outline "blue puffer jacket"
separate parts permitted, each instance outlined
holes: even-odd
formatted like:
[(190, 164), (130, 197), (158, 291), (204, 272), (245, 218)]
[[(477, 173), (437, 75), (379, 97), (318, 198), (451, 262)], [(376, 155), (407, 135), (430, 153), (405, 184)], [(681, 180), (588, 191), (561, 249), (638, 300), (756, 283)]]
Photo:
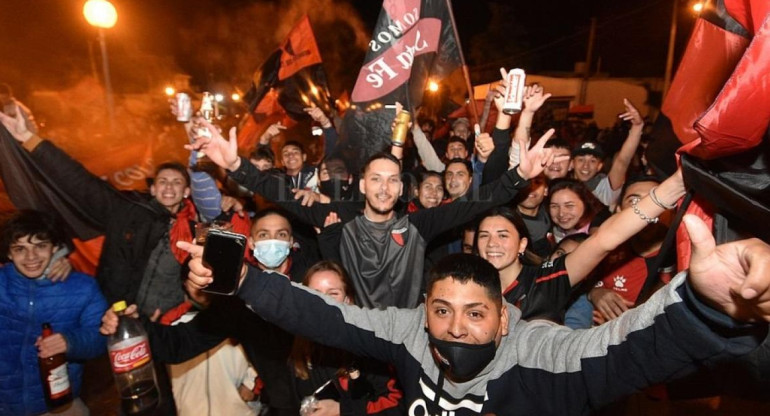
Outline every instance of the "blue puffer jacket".
[(60, 332), (66, 339), (68, 347), (67, 356), (70, 383), (75, 397), (79, 395), (84, 361), (106, 352), (106, 338), (99, 333), (101, 317), (107, 308), (107, 304), (94, 278), (81, 273), (72, 272), (65, 281), (54, 283), (47, 279), (29, 279), (18, 273), (12, 263), (0, 268), (0, 341), (0, 415), (36, 415), (47, 411), (38, 366), (37, 349), (34, 344), (41, 331), (42, 324), (49, 321), (55, 334)]

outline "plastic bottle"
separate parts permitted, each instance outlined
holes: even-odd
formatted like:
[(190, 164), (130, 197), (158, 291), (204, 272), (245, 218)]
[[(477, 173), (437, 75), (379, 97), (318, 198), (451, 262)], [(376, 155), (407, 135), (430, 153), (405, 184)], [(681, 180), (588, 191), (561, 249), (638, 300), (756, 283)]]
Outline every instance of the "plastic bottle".
[[(49, 409), (54, 409), (69, 403), (73, 400), (72, 391), (68, 375), (67, 361), (64, 353), (60, 353), (46, 358), (38, 358), (41, 380), (43, 387), (46, 403)], [(50, 323), (42, 323), (42, 337), (45, 338), (54, 334), (51, 327)]]
[(119, 317), (119, 323), (115, 333), (108, 338), (108, 350), (116, 385), (121, 398), (122, 409), (126, 415), (143, 415), (151, 413), (155, 410), (159, 402), (159, 392), (151, 355), (147, 334), (139, 321), (123, 314), (127, 306), (123, 300), (113, 304), (113, 310)]

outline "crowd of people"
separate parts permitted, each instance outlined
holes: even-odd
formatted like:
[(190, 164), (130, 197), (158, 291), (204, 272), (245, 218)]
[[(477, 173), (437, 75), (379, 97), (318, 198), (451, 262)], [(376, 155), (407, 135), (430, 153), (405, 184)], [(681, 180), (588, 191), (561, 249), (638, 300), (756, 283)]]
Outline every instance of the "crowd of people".
[[(406, 142), (387, 143), (355, 173), (339, 149), (335, 115), (311, 106), (304, 111), (322, 131), (323, 158), (311, 162), (302, 143), (285, 139), (281, 123), (268, 126), (249, 153), (239, 153), (235, 128), (224, 134), (202, 117), (194, 117), (178, 132), (189, 136), (189, 163), (158, 163), (148, 193), (118, 191), (40, 135), (29, 110), (13, 98), (10, 88), (0, 88), (0, 121), (44, 175), (56, 183), (105, 236), (94, 278), (73, 270), (66, 258), (72, 247), (56, 213), (21, 209), (3, 225), (0, 241), (0, 326), (4, 335), (0, 345), (0, 415), (48, 415), (36, 360), (65, 352), (75, 398), (80, 394), (83, 362), (106, 353), (106, 336), (114, 332), (119, 318), (107, 305), (123, 300), (131, 305), (125, 312), (141, 320), (148, 333), (161, 387), (159, 414), (367, 415), (588, 414), (641, 389), (700, 371), (709, 363), (729, 362), (762, 346), (770, 317), (770, 245), (752, 238), (716, 246), (709, 230), (697, 217), (684, 217), (693, 250), (689, 270), (675, 270), (672, 254), (660, 251), (685, 184), (680, 171), (664, 179), (646, 165), (641, 150), (645, 120), (630, 100), (619, 103), (618, 142), (610, 145), (587, 138), (574, 143), (533, 122), (550, 95), (538, 84), (525, 87), (522, 113), (515, 119), (502, 111), (504, 80), (492, 99), (498, 110), (494, 130), (486, 133), (463, 117), (451, 120), (447, 137), (434, 137), (438, 122), (417, 113)], [(237, 296), (214, 295), (204, 290), (216, 277), (202, 259), (206, 231), (219, 227), (248, 237)], [(54, 414), (89, 415), (87, 404), (78, 398)], [(40, 338), (42, 322), (53, 326), (54, 336)]]

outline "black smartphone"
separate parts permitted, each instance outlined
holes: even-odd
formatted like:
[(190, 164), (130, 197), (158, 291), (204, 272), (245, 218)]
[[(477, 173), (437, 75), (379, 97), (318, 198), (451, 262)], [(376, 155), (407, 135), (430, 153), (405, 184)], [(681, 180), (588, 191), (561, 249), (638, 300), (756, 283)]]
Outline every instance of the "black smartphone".
[(247, 240), (243, 235), (227, 231), (215, 229), (210, 229), (207, 235), (202, 260), (204, 265), (213, 271), (213, 282), (202, 291), (210, 293), (228, 295), (234, 294), (238, 288)]

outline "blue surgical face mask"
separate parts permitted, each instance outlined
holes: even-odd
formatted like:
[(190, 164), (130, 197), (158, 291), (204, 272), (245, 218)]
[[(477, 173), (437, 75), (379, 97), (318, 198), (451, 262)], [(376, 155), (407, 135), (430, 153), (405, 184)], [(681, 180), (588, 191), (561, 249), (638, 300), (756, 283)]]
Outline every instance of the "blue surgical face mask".
[(282, 264), (289, 255), (291, 246), (290, 242), (282, 240), (264, 240), (255, 242), (253, 254), (256, 259), (267, 268), (272, 269), (276, 268)]

